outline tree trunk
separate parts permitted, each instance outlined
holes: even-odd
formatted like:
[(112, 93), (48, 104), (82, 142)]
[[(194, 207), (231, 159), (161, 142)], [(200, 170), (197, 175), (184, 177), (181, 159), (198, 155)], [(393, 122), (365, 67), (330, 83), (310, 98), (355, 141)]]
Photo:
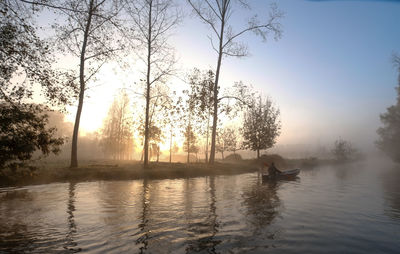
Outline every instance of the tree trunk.
[(144, 147), (143, 151), (144, 155), (144, 168), (146, 168), (148, 167), (149, 159), (149, 112), (150, 92), (150, 88), (149, 84), (147, 85), (146, 100), (145, 121), (145, 132)]
[(208, 152), (209, 142), (209, 130), (210, 114), (210, 109), (208, 113), (207, 126), (206, 142), (206, 149), (205, 156), (206, 154), (205, 162), (208, 163), (208, 154), (209, 150)]
[(172, 129), (171, 129), (170, 144), (170, 154), (169, 163), (173, 162), (172, 161)]
[(71, 157), (70, 168), (74, 168), (78, 167), (77, 148), (79, 128), (81, 114), (83, 106), (85, 87), (85, 57), (87, 44), (92, 17), (94, 0), (90, 0), (88, 17), (84, 33), (83, 41), (81, 50), (80, 59), (80, 73), (79, 77), (80, 83), (80, 89), (78, 106), (75, 120), (73, 133), (72, 142)]
[(216, 141), (216, 133), (218, 117), (218, 101), (219, 103), (218, 94), (218, 83), (219, 81), (220, 69), (222, 61), (223, 51), (223, 43), (224, 25), (225, 11), (223, 11), (221, 26), (219, 45), (218, 57), (216, 73), (215, 79), (214, 90), (214, 105), (213, 110), (214, 108), (213, 117), (212, 135), (211, 144), (211, 148), (210, 155), (209, 164), (214, 164), (215, 159)]
[(261, 150), (257, 149), (257, 159), (261, 158), (260, 157), (260, 151)]
[(152, 1), (150, 1), (149, 16), (148, 23), (149, 21), (148, 33), (147, 48), (148, 52), (147, 59), (147, 70), (146, 83), (147, 87), (146, 92), (146, 103), (145, 124), (145, 132), (144, 151), (144, 168), (148, 168), (149, 160), (149, 117), (150, 95), (150, 88), (151, 60), (151, 45), (152, 37), (151, 39), (152, 17)]
[(160, 148), (158, 144), (157, 147), (157, 164), (159, 162)]
[(79, 129), (80, 119), (83, 105), (84, 89), (83, 90), (81, 89), (79, 96), (79, 101), (76, 116), (74, 126), (72, 141), (71, 160), (70, 164), (70, 168), (74, 168), (78, 167), (77, 150), (77, 146)]
[(191, 162), (190, 161), (190, 139), (188, 136), (188, 140), (187, 144), (188, 142), (187, 149), (187, 163)]

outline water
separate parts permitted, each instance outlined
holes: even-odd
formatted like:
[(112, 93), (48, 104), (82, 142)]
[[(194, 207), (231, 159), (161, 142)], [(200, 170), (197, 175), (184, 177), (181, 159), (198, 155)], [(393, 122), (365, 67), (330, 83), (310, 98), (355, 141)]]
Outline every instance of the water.
[(101, 253), (270, 253), (400, 253), (400, 170), (371, 163), (361, 163), (344, 166), (325, 166), (309, 170), (303, 170), (295, 181), (262, 183), (256, 174), (165, 180), (108, 181), (75, 183), (61, 183), (19, 188), (0, 188), (0, 253), (68, 253), (72, 252)]

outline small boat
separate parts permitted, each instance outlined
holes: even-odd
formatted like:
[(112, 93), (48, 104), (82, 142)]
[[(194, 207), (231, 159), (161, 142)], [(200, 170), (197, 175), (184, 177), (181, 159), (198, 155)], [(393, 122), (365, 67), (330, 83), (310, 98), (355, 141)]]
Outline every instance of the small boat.
[(291, 170), (286, 170), (281, 172), (274, 176), (269, 176), (271, 175), (262, 173), (262, 178), (265, 180), (277, 180), (292, 179), (296, 178), (296, 176), (300, 173), (300, 169), (293, 169)]

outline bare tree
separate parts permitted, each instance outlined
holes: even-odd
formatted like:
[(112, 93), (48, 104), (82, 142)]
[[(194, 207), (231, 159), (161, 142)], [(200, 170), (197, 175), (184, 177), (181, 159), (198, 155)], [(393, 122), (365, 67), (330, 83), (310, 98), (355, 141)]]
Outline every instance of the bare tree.
[[(212, 47), (218, 56), (215, 76), (213, 122), (212, 131), (211, 150), (209, 163), (213, 164), (215, 159), (216, 137), (218, 117), (218, 106), (219, 98), (218, 94), (220, 70), (223, 56), (227, 56), (242, 57), (248, 55), (247, 45), (237, 41), (240, 37), (248, 32), (253, 32), (265, 41), (269, 33), (273, 32), (277, 40), (281, 35), (281, 27), (278, 21), (283, 15), (277, 8), (276, 5), (272, 5), (269, 15), (269, 19), (264, 22), (259, 21), (257, 15), (252, 16), (246, 25), (236, 33), (230, 23), (232, 15), (235, 9), (240, 8), (250, 9), (250, 5), (244, 0), (233, 1), (231, 0), (187, 0), (196, 15), (211, 29), (212, 33), (209, 37)], [(213, 38), (217, 40), (217, 46), (214, 45)]]
[(133, 156), (131, 156), (133, 148), (133, 134), (132, 127), (133, 123), (132, 114), (130, 108), (130, 101), (126, 91), (122, 90), (115, 98), (113, 103), (110, 108), (106, 119), (105, 119), (101, 133), (102, 136), (101, 143), (103, 147), (103, 151), (107, 154), (111, 155), (115, 159), (129, 159)]
[(128, 11), (131, 21), (138, 32), (135, 37), (138, 43), (138, 48), (143, 48), (143, 51), (135, 51), (144, 66), (144, 79), (146, 87), (145, 90), (145, 98), (146, 102), (145, 111), (144, 136), (144, 168), (148, 167), (149, 159), (149, 136), (150, 118), (151, 90), (154, 85), (165, 82), (168, 76), (172, 74), (175, 68), (173, 68), (175, 61), (172, 49), (167, 43), (171, 30), (179, 23), (180, 15), (171, 0), (139, 0), (137, 1), (127, 1)]

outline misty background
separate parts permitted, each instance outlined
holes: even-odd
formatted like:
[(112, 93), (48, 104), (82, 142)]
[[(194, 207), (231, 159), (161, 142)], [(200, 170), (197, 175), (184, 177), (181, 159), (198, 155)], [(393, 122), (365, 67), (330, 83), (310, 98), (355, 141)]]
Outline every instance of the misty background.
[[(281, 21), (284, 33), (281, 39), (276, 42), (271, 38), (265, 45), (252, 34), (244, 35), (250, 50), (250, 56), (243, 59), (226, 58), (222, 67), (221, 86), (230, 86), (236, 81), (241, 80), (252, 85), (263, 94), (271, 97), (281, 110), (282, 132), (275, 147), (267, 152), (275, 152), (291, 157), (317, 156), (323, 150), (331, 150), (335, 140), (341, 138), (351, 141), (355, 146), (367, 153), (376, 151), (374, 141), (378, 138), (376, 131), (380, 125), (379, 114), (383, 113), (395, 100), (396, 94), (394, 88), (397, 82), (397, 73), (391, 61), (391, 54), (400, 51), (398, 42), (400, 38), (397, 27), (400, 22), (400, 1), (287, 1), (283, 0), (278, 3), (285, 16)], [(109, 63), (100, 71), (98, 79), (88, 93), (83, 110), (81, 125), (81, 135), (88, 135), (100, 128), (113, 100), (112, 94), (117, 94), (119, 89), (126, 87), (134, 87), (132, 80), (139, 80), (139, 73), (121, 73), (115, 64)], [(214, 56), (209, 44), (207, 27), (191, 16), (188, 6), (182, 5), (186, 14), (184, 22), (176, 28), (171, 38), (171, 45), (175, 46), (178, 59), (178, 68), (183, 73), (195, 67), (202, 68), (213, 68)], [(262, 0), (253, 3), (253, 10), (261, 15), (268, 7)], [(176, 90), (183, 89), (186, 85), (176, 77), (169, 82), (175, 86)], [(73, 122), (75, 109), (71, 107), (65, 120)], [(49, 19), (50, 14), (44, 14), (39, 18), (44, 25)], [(85, 149), (80, 148), (80, 154)]]

